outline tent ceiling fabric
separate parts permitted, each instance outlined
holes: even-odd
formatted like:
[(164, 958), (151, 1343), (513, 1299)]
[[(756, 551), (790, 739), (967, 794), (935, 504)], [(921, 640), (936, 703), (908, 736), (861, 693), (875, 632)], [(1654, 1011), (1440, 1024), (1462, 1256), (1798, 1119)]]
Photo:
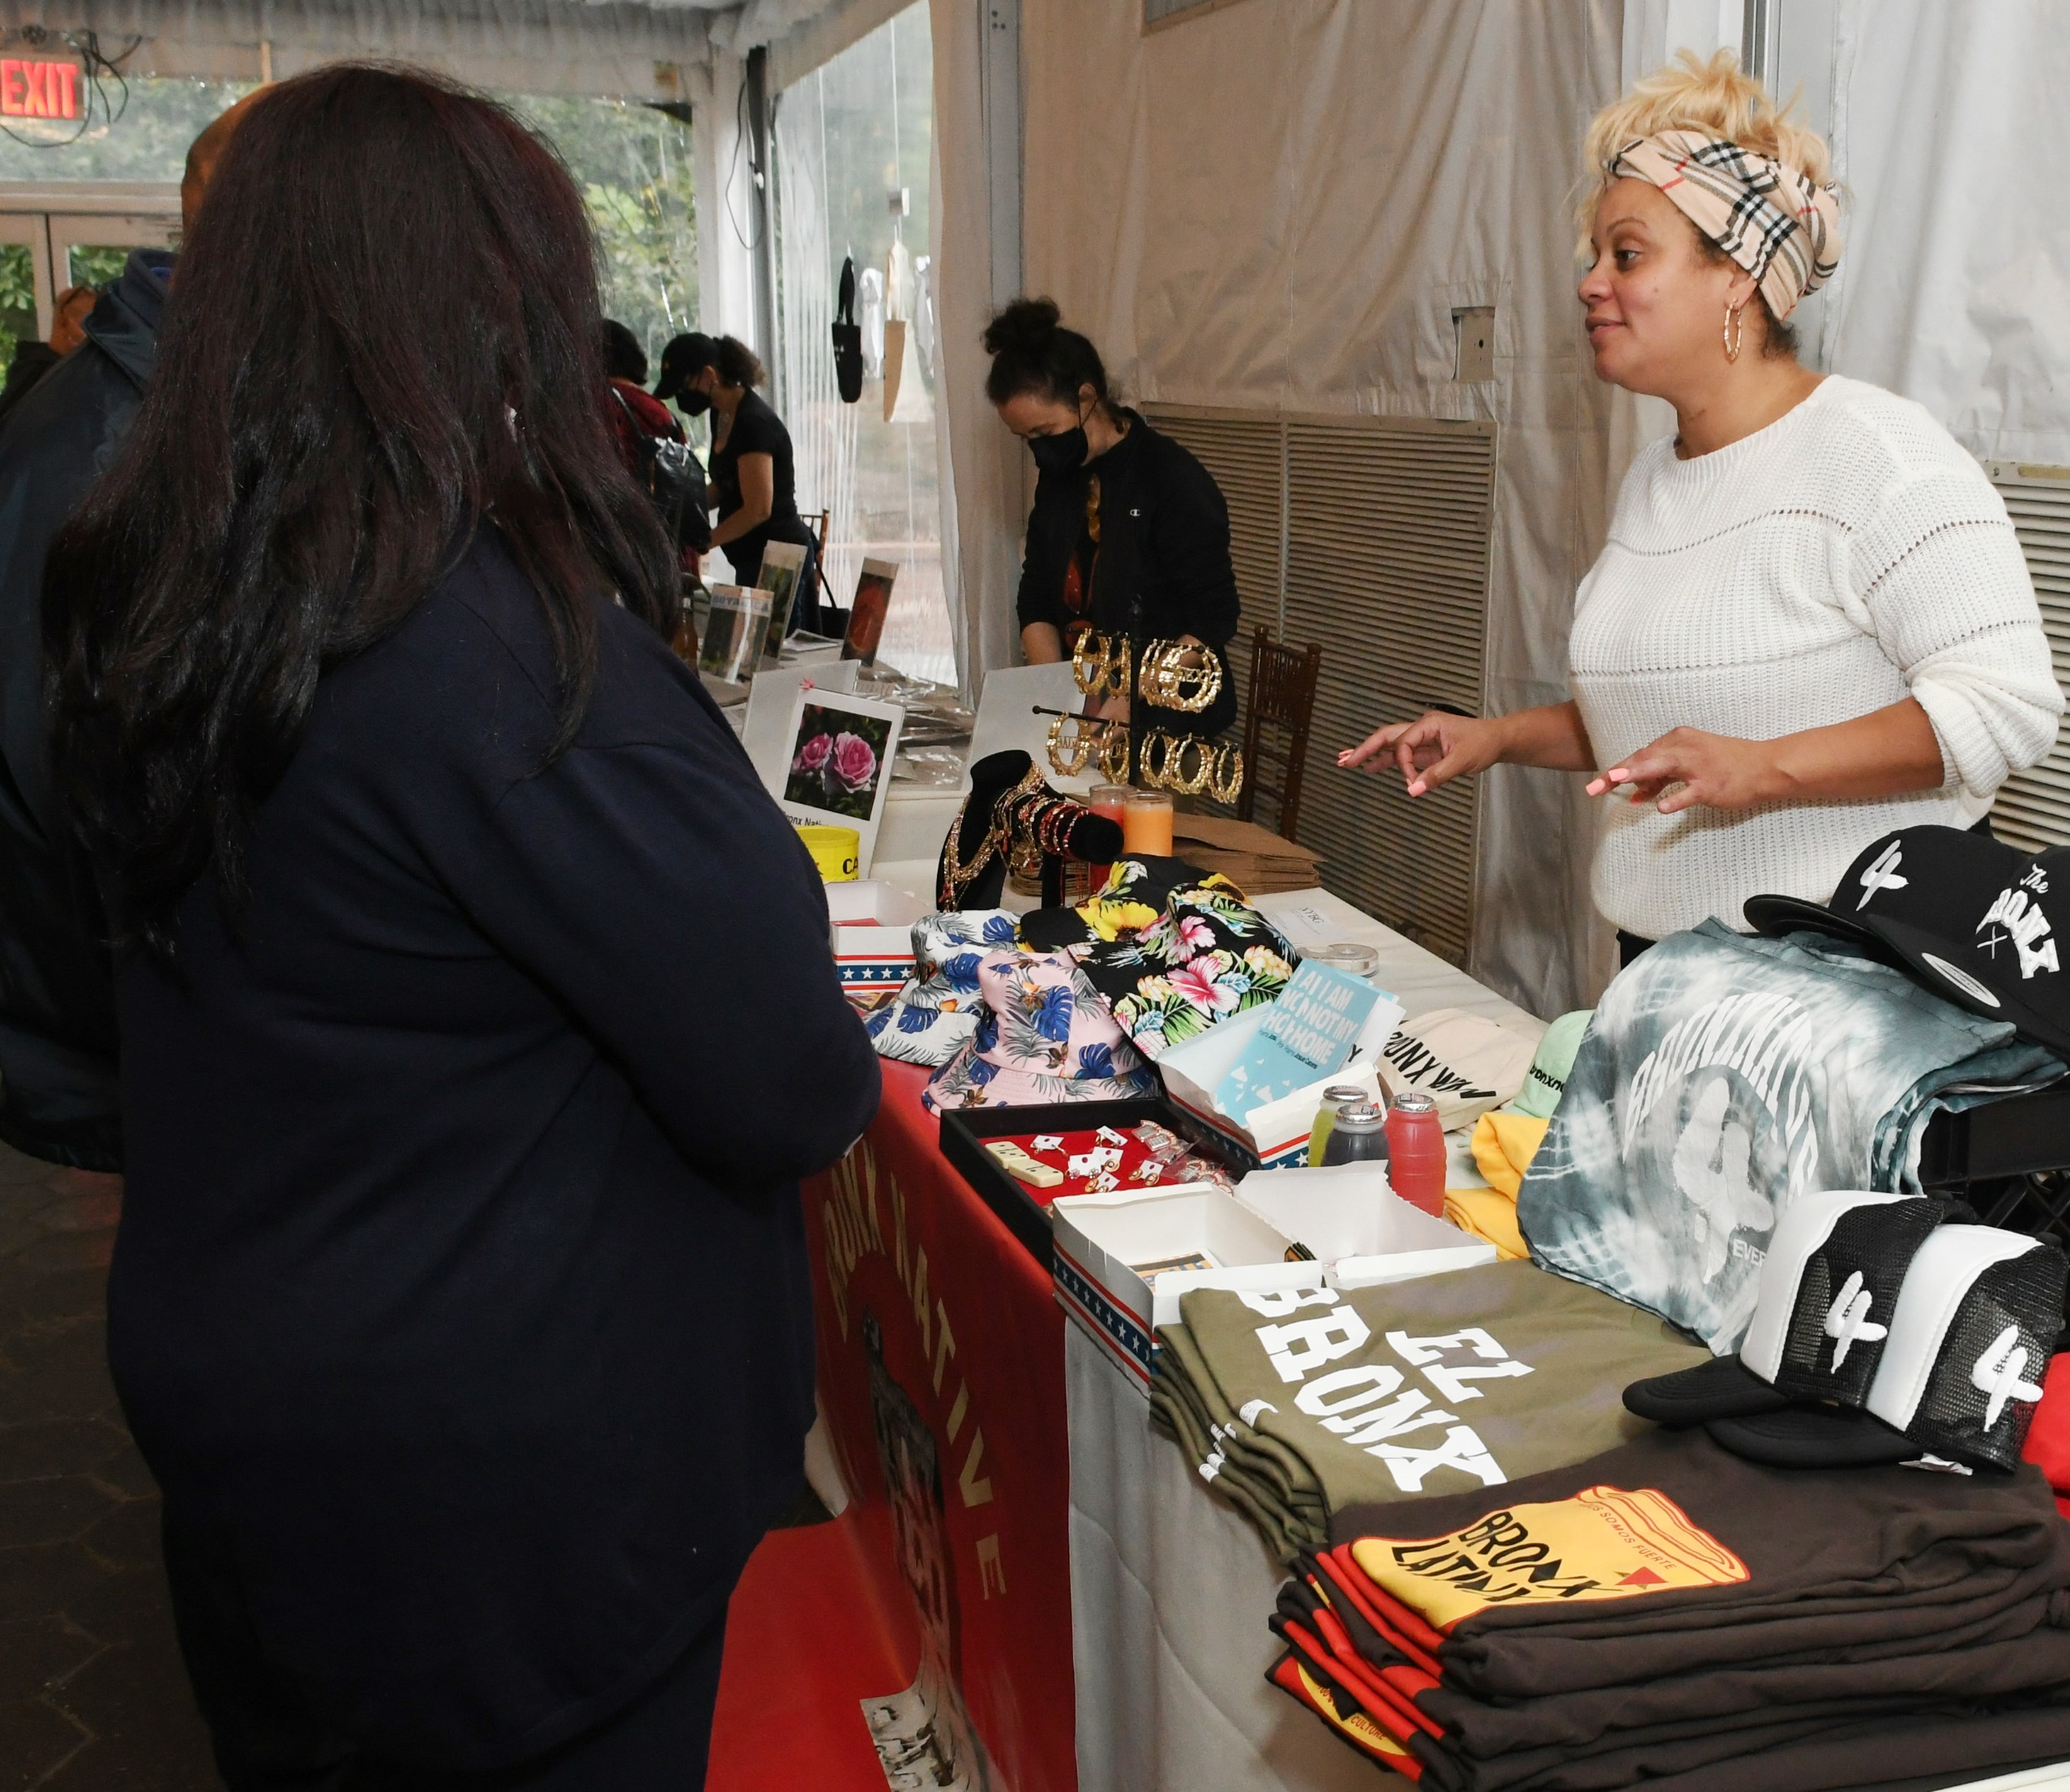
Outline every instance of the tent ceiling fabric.
[(795, 76), (846, 46), (841, 28), (851, 15), (881, 17), (883, 0), (755, 0), (725, 8), (677, 0), (3, 0), (0, 19), (15, 28), (37, 25), (54, 32), (94, 31), (111, 58), (135, 39), (136, 51), (122, 62), (126, 73), (250, 80), (259, 78), (264, 45), (276, 77), (344, 56), (385, 57), (419, 63), (492, 89), (668, 99), (686, 97), (682, 70), (706, 66), (716, 51), (742, 57), (757, 45), (774, 45)]

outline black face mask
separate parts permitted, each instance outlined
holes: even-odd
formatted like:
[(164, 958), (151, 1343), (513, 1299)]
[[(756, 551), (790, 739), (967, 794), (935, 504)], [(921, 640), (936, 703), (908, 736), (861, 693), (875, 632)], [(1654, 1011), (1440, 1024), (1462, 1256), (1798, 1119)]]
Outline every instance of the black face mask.
[(1028, 445), (1040, 473), (1045, 475), (1063, 475), (1084, 466), (1089, 455), (1089, 440), (1083, 426), (1061, 433), (1028, 438)]
[(676, 395), (675, 402), (678, 408), (686, 417), (694, 417), (702, 415), (711, 408), (710, 396), (698, 388), (686, 386)]

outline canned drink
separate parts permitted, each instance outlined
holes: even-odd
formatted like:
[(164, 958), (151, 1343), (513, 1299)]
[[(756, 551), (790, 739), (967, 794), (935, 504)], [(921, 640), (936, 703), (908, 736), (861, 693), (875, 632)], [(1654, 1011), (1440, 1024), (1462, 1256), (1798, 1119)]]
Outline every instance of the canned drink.
[(1324, 1090), (1311, 1130), (1306, 1162), (1311, 1167), (1323, 1165), (1328, 1140), (1337, 1113), (1344, 1106), (1371, 1101), (1371, 1094), (1361, 1085), (1331, 1085)]
[(1389, 1179), (1396, 1194), (1425, 1212), (1442, 1217), (1446, 1193), (1447, 1152), (1434, 1097), (1424, 1093), (1411, 1091), (1397, 1096), (1385, 1123), (1391, 1154)]
[(1367, 1100), (1346, 1106), (1337, 1112), (1327, 1144), (1324, 1160), (1325, 1167), (1354, 1163), (1387, 1163), (1391, 1152), (1381, 1111)]

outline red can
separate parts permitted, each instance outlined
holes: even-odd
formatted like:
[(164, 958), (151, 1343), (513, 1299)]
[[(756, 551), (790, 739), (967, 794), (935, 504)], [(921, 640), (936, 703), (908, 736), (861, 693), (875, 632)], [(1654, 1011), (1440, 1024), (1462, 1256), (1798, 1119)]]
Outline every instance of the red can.
[(1388, 1172), (1392, 1187), (1397, 1195), (1428, 1213), (1441, 1217), (1444, 1210), (1448, 1157), (1444, 1140), (1433, 1097), (1413, 1090), (1396, 1096), (1385, 1122), (1389, 1148)]

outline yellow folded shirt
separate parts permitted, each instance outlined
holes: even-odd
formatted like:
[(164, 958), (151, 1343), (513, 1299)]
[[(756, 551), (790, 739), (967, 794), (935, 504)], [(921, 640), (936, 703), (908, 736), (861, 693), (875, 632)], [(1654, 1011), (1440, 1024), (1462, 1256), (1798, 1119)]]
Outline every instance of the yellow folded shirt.
[(1529, 1254), (1516, 1222), (1515, 1199), (1493, 1188), (1457, 1188), (1447, 1191), (1444, 1218), (1462, 1231), (1495, 1246), (1501, 1260), (1527, 1260)]
[(1523, 1178), (1550, 1124), (1547, 1119), (1497, 1110), (1484, 1113), (1477, 1123), (1469, 1143), (1475, 1164), (1492, 1188), (1500, 1191), (1514, 1204)]
[(1445, 1218), (1461, 1230), (1495, 1245), (1503, 1260), (1526, 1259), (1529, 1254), (1516, 1221), (1516, 1201), (1522, 1178), (1549, 1125), (1546, 1119), (1503, 1110), (1490, 1110), (1480, 1116), (1471, 1137), (1470, 1148), (1477, 1166), (1490, 1186), (1479, 1189), (1457, 1188), (1447, 1191)]

